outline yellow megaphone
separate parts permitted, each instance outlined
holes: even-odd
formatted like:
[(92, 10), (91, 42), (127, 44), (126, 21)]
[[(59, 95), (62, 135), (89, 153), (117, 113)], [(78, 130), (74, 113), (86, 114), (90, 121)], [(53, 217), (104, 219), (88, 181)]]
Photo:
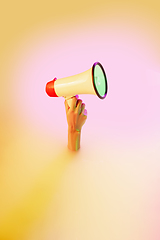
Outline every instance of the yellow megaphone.
[(67, 100), (78, 94), (92, 94), (97, 95), (100, 99), (104, 99), (106, 97), (108, 88), (107, 83), (107, 78), (103, 67), (99, 62), (95, 62), (92, 67), (88, 70), (79, 74), (74, 75), (69, 77), (58, 79), (55, 78), (51, 81), (46, 84), (46, 93), (51, 97), (59, 97), (63, 96)]

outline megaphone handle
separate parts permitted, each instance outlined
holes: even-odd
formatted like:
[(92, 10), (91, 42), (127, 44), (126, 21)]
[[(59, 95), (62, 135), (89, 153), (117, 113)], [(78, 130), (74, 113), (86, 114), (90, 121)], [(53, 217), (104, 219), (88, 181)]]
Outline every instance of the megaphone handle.
[(69, 97), (64, 97), (67, 102), (68, 106), (71, 108), (73, 103), (72, 102), (72, 98), (76, 96), (67, 96)]

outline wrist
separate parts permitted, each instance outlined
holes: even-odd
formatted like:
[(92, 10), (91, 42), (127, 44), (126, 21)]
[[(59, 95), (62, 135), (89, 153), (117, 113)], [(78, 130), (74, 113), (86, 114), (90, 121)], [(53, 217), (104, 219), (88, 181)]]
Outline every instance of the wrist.
[(70, 128), (69, 126), (68, 131), (68, 148), (73, 151), (77, 151), (80, 147), (80, 139), (81, 131), (77, 129), (73, 128)]
[(68, 130), (68, 132), (73, 133), (80, 133), (81, 131), (82, 130), (74, 127), (70, 127), (69, 125)]

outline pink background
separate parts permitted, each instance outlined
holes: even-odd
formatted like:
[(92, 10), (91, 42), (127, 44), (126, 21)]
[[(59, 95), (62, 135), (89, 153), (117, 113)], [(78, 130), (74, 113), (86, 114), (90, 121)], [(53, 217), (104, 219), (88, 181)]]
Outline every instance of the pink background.
[[(2, 118), (1, 131), (1, 182), (0, 186), (1, 194), (0, 239), (37, 240), (73, 240), (101, 239), (120, 240), (158, 240), (160, 236), (159, 224), (160, 192), (159, 187), (160, 161), (160, 70), (159, 45), (160, 33), (157, 26), (159, 18), (157, 12), (160, 7), (158, 3), (149, 1), (144, 6), (142, 1), (128, 4), (107, 2), (101, 5), (93, 4), (90, 0), (90, 4), (77, 7), (71, 2), (63, 8), (64, 16), (61, 12), (61, 6), (57, 2), (54, 19), (45, 17), (52, 13), (41, 17), (31, 15), (33, 22), (26, 24), (27, 17), (22, 17), (22, 22), (17, 24), (25, 26), (21, 33), (17, 31), (4, 47), (2, 54), (3, 61), (1, 75), (1, 114)], [(108, 94), (104, 101), (93, 95), (80, 95), (81, 99), (85, 102), (88, 113), (88, 118), (82, 130), (81, 143), (81, 149), (76, 153), (69, 152), (67, 148), (67, 124), (63, 98), (49, 98), (45, 92), (45, 84), (55, 77), (60, 78), (77, 74), (89, 69), (97, 60), (104, 66), (108, 80)], [(43, 5), (39, 11), (43, 13)]]

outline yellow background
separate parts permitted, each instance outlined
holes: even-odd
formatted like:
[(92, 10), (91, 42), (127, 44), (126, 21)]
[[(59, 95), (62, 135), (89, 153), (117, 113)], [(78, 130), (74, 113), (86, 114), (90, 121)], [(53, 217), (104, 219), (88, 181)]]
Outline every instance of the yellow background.
[[(160, 193), (159, 189), (160, 163), (160, 135), (158, 105), (152, 104), (160, 100), (158, 96), (160, 88), (160, 2), (155, 0), (123, 1), (85, 1), (3, 1), (1, 5), (0, 24), (0, 157), (0, 240), (85, 240), (89, 239), (96, 240), (100, 239), (119, 240), (156, 240), (160, 238), (159, 224), (160, 220)], [(141, 46), (145, 45), (147, 50), (152, 57), (151, 76), (154, 80), (154, 71), (157, 79), (150, 83), (152, 96), (157, 96), (150, 103), (150, 109), (154, 109), (151, 120), (153, 124), (146, 126), (141, 134), (135, 132), (134, 141), (126, 135), (121, 139), (123, 131), (116, 135), (116, 128), (112, 134), (112, 130), (107, 128), (107, 115), (103, 114), (102, 109), (106, 107), (107, 97), (100, 110), (96, 109), (98, 102), (88, 119), (88, 125), (84, 126), (82, 138), (81, 149), (78, 153), (72, 153), (67, 150), (67, 125), (63, 125), (63, 120), (66, 124), (65, 114), (61, 109), (62, 100), (51, 101), (46, 98), (41, 115), (28, 110), (34, 103), (34, 97), (31, 101), (28, 93), (28, 106), (24, 99), (26, 90), (25, 86), (33, 86), (28, 78), (27, 71), (34, 72), (35, 62), (38, 58), (38, 53), (44, 46), (46, 41), (49, 47), (53, 44), (58, 64), (62, 61), (62, 70), (65, 62), (69, 65), (64, 55), (70, 56), (70, 52), (61, 53), (61, 45), (63, 50), (68, 48), (68, 44), (74, 35), (80, 37), (79, 45), (88, 42), (88, 46), (92, 44), (92, 38), (101, 39), (101, 32), (105, 32), (106, 36), (112, 33), (112, 28), (119, 32), (124, 28), (132, 36), (143, 34)], [(44, 115), (51, 110), (46, 104), (57, 106), (56, 113), (45, 116), (43, 122), (39, 116), (43, 116), (44, 109), (47, 109)], [(83, 64), (75, 70), (70, 67), (69, 73), (65, 68), (65, 74), (75, 74), (79, 71), (87, 70)], [(43, 83), (38, 82), (39, 90), (43, 88), (43, 84), (52, 77), (48, 75)], [(112, 119), (116, 126), (125, 128), (125, 124), (116, 125), (118, 118)], [(71, 62), (79, 66), (82, 61), (75, 62), (73, 58)], [(59, 113), (62, 118), (60, 122), (56, 117)], [(112, 86), (111, 73), (108, 82)], [(42, 52), (39, 56), (40, 61), (44, 56)], [(52, 127), (52, 121), (54, 131), (48, 132)], [(63, 73), (59, 71), (59, 75), (63, 78)], [(47, 118), (51, 118), (46, 127)], [(146, 94), (142, 91), (142, 99)], [(91, 109), (91, 101), (87, 110)], [(92, 54), (95, 61), (96, 55)], [(40, 99), (35, 97), (35, 102)], [(104, 135), (102, 129), (106, 129)], [(101, 122), (101, 115), (104, 119)], [(115, 41), (119, 41), (118, 37)], [(118, 97), (115, 101), (119, 101)]]

